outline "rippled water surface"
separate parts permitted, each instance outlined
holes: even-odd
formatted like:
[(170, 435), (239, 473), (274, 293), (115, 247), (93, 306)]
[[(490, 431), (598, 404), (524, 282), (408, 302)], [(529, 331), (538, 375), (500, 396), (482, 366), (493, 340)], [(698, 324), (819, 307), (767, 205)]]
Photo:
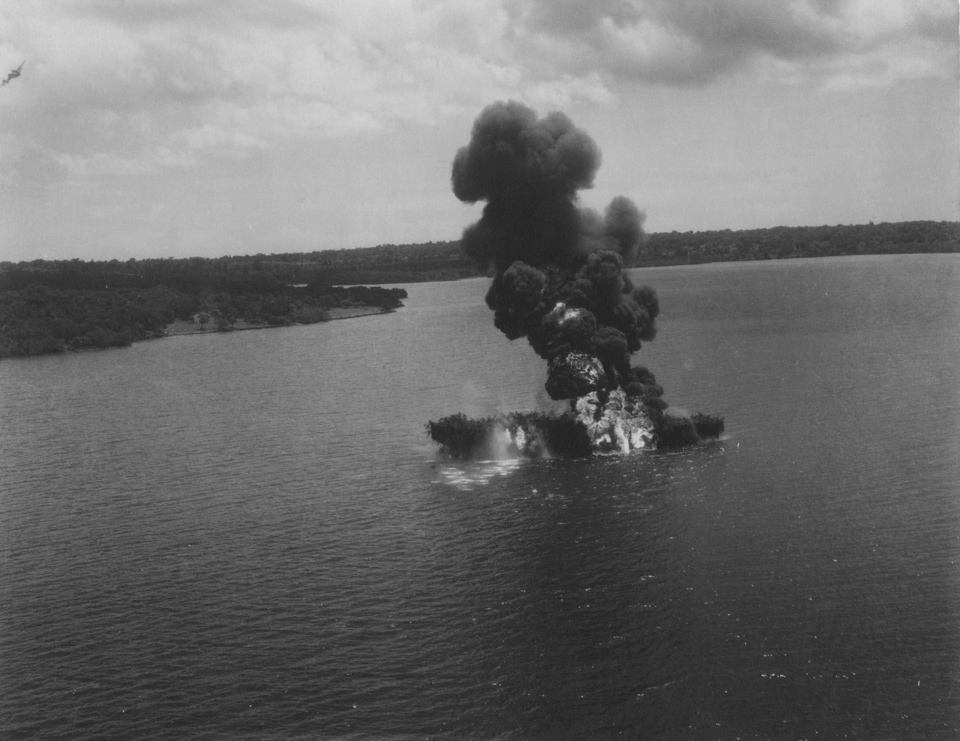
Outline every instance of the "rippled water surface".
[(655, 372), (673, 405), (725, 415), (728, 434), (716, 443), (674, 453), (588, 460), (455, 464), (437, 460), (422, 425), (443, 414), (531, 408), (541, 402), (545, 368), (528, 347), (500, 336), (482, 300), (486, 281), (410, 285), (407, 306), (394, 314), (295, 328), (165, 339), (119, 350), (0, 363), (0, 735), (3, 739), (208, 738), (686, 739), (955, 738), (960, 731), (960, 451), (960, 258), (910, 255), (637, 270), (661, 295), (660, 335), (636, 357)]

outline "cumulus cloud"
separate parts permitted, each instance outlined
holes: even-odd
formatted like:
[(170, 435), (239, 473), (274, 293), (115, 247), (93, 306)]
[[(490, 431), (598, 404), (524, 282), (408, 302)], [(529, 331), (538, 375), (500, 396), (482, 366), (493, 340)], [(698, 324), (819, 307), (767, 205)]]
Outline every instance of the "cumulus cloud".
[(497, 45), (507, 18), (493, 0), (460, 4), (408, 1), (335, 3), (299, 0), (209, 2), (142, 0), (121, 3), (105, 0), (26, 0), (0, 8), (0, 57), (30, 59), (24, 90), (4, 98), (3, 125), (22, 144), (73, 163), (72, 171), (91, 174), (101, 162), (105, 172), (118, 172), (117, 161), (141, 158), (143, 168), (186, 163), (216, 156), (238, 157), (286, 141), (379, 132), (399, 122), (433, 123), (452, 113), (475, 112), (480, 100), (512, 93), (521, 81)]
[(614, 104), (623, 80), (682, 86), (706, 85), (724, 75), (757, 69), (782, 81), (814, 80), (827, 89), (841, 90), (955, 72), (957, 6), (952, 0), (555, 0), (356, 0), (340, 3), (309, 0), (198, 2), (183, 0), (21, 0), (0, 8), (0, 56), (31, 61), (21, 85), (4, 88), (3, 126), (22, 146), (60, 158), (74, 173), (110, 173), (195, 164), (208, 157), (244, 157), (283, 141), (377, 133), (403, 122), (434, 125), (453, 115), (465, 118), (491, 99), (514, 98), (544, 108)]
[(529, 50), (558, 68), (572, 73), (601, 72), (616, 79), (668, 85), (703, 86), (732, 73), (761, 71), (784, 80), (810, 80), (829, 86), (843, 80), (842, 84), (883, 84), (924, 76), (953, 76), (956, 71), (957, 3), (946, 0), (717, 0), (507, 0), (516, 48)]
[[(436, 179), (457, 145), (450, 132), (466, 129), (478, 110), (494, 100), (515, 100), (542, 111), (562, 110), (589, 122), (605, 137), (615, 137), (641, 102), (650, 110), (668, 100), (672, 88), (721, 86), (727, 78), (803, 84), (805, 89), (835, 91), (840, 101), (848, 91), (929, 78), (957, 78), (957, 5), (953, 0), (340, 0), (8, 0), (0, 5), (0, 75), (26, 58), (23, 76), (0, 91), (0, 187), (7, 202), (20, 204), (0, 215), (0, 227), (40, 244), (50, 213), (70, 214), (75, 224), (107, 210), (112, 198), (178, 198), (189, 182), (204, 196), (265, 172), (282, 172), (292, 191), (316, 193), (325, 181), (313, 176), (337, 163), (339, 181), (350, 175), (365, 198), (372, 198), (370, 183), (383, 184), (386, 203), (411, 203), (411, 162), (418, 161), (418, 184)], [(340, 224), (334, 243), (348, 233), (366, 241), (370, 208), (353, 222), (341, 215), (344, 209), (324, 206), (323, 219)], [(435, 237), (436, 222), (459, 228), (458, 216), (433, 205), (417, 217), (420, 229)], [(226, 213), (252, 187), (245, 181), (219, 207)], [(415, 218), (399, 213), (384, 221), (393, 230)], [(351, 163), (377, 159), (375, 175)], [(396, 186), (385, 176), (384, 167), (395, 169)], [(131, 206), (130, 213), (149, 215), (150, 209)], [(197, 222), (208, 216), (198, 204)]]

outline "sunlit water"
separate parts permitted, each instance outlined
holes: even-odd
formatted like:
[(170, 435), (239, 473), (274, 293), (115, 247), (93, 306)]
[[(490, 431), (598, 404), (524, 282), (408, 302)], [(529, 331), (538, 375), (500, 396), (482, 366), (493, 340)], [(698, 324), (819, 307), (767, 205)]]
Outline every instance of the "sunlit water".
[(960, 731), (960, 512), (958, 508), (960, 391), (960, 258), (911, 255), (637, 270), (661, 297), (660, 336), (639, 353), (677, 407), (725, 415), (728, 433), (717, 443), (676, 452), (576, 461), (440, 462), (422, 425), (444, 414), (534, 408), (543, 401), (544, 364), (524, 344), (500, 336), (482, 299), (487, 281), (410, 285), (408, 306), (390, 315), (295, 328), (164, 339), (113, 351), (0, 363), (0, 739), (215, 738), (682, 739), (955, 738)]

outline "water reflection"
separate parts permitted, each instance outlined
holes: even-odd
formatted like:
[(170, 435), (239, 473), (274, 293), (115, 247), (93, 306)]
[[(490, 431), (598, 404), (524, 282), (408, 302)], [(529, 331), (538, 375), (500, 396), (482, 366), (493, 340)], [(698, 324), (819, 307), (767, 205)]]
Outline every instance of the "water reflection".
[[(660, 454), (583, 460), (494, 461), (465, 464), (437, 463), (436, 494), (440, 495), (431, 525), (458, 536), (436, 557), (452, 580), (445, 587), (469, 596), (470, 626), (456, 637), (455, 654), (465, 658), (448, 679), (453, 685), (472, 685), (471, 710), (461, 717), (463, 730), (548, 738), (600, 737), (641, 727), (657, 732), (684, 726), (693, 717), (701, 688), (689, 679), (698, 664), (693, 597), (682, 564), (685, 549), (683, 499), (671, 495), (679, 481), (690, 480), (723, 451), (704, 447), (681, 456)], [(450, 489), (483, 493), (482, 497), (450, 498)]]
[(435, 479), (433, 483), (442, 483), (463, 491), (471, 491), (480, 486), (487, 485), (492, 479), (508, 475), (515, 471), (522, 465), (523, 461), (519, 459), (506, 459), (502, 460), (476, 461), (453, 463), (440, 463), (435, 465), (439, 478)]
[[(692, 450), (616, 459), (437, 463), (423, 422), (464, 409), (463, 379), (476, 384), (477, 413), (527, 407), (542, 385), (542, 362), (530, 350), (502, 340), (481, 301), (485, 283), (411, 286), (410, 314), (282, 330), (145, 343), (121, 351), (0, 363), (0, 522), (1, 736), (119, 737), (398, 738), (945, 738), (959, 716), (955, 666), (960, 616), (957, 583), (956, 435), (958, 368), (955, 291), (959, 262), (895, 258), (855, 266), (809, 261), (783, 274), (774, 265), (723, 268), (724, 275), (744, 275), (734, 298), (713, 267), (662, 269), (654, 280), (666, 308), (663, 339), (644, 348), (645, 360), (668, 384), (672, 399), (727, 415), (731, 439)], [(810, 312), (827, 292), (847, 296), (843, 312)], [(784, 282), (812, 289), (781, 306)]]

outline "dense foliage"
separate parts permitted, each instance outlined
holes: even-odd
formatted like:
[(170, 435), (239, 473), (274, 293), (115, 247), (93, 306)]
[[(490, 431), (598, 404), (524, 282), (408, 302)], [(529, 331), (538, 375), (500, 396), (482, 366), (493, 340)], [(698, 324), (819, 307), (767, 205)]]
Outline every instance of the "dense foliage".
[[(457, 241), (314, 252), (210, 258), (85, 261), (77, 260), (0, 263), (0, 357), (122, 345), (161, 334), (175, 320), (192, 320), (221, 329), (249, 326), (272, 326), (325, 320), (331, 307), (377, 306), (387, 311), (397, 307), (405, 294), (401, 289), (336, 287), (343, 284), (412, 282), (456, 279), (480, 275), (473, 262), (463, 254)], [(649, 235), (636, 257), (637, 267), (726, 261), (869, 254), (960, 252), (960, 223), (927, 221), (846, 226), (784, 227), (757, 230), (659, 233)]]
[(651, 234), (636, 261), (638, 267), (660, 265), (693, 264), (711, 262), (879, 254), (936, 253), (960, 253), (960, 224), (953, 222), (936, 222), (924, 221), (843, 226), (789, 227), (733, 231), (677, 232)]
[[(176, 289), (164, 284), (142, 288), (116, 287), (101, 283), (101, 288), (82, 286), (86, 277), (82, 268), (71, 274), (74, 263), (67, 263), (67, 270), (33, 271), (36, 280), (18, 288), (4, 284), (0, 294), (0, 358), (129, 345), (136, 340), (165, 336), (167, 327), (177, 320), (191, 322), (201, 329), (228, 330), (247, 327), (285, 326), (297, 323), (303, 324), (329, 320), (329, 309), (369, 307), (390, 311), (400, 306), (406, 292), (400, 288), (309, 286), (255, 286), (238, 283), (216, 291), (199, 283), (192, 291), (185, 280)], [(98, 264), (76, 263), (81, 266)]]
[[(181, 259), (167, 258), (120, 261), (43, 261), (0, 263), (0, 290), (21, 289), (33, 284), (62, 289), (147, 288), (164, 285), (182, 292), (269, 293), (290, 285), (383, 284), (455, 279), (479, 275), (472, 261), (462, 254), (459, 241), (406, 245), (381, 245), (376, 247), (284, 254)], [(636, 266), (865, 254), (960, 252), (960, 223), (930, 221), (841, 226), (783, 227), (756, 230), (654, 233), (648, 236), (636, 259)]]

